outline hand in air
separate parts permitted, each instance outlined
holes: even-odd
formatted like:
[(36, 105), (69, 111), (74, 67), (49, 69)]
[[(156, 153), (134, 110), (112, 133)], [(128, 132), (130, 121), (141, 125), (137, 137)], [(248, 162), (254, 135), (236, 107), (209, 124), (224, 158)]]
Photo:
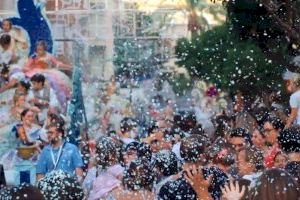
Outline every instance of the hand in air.
[(230, 180), (230, 182), (225, 185), (224, 188), (221, 188), (222, 192), (222, 199), (225, 200), (239, 200), (244, 196), (245, 192), (245, 186), (242, 186), (241, 190), (240, 191), (240, 187), (237, 181), (235, 182), (235, 186), (232, 180)]
[(184, 176), (185, 178), (195, 190), (207, 190), (211, 183), (212, 177), (212, 175), (207, 178), (209, 179), (205, 179), (204, 175), (203, 174), (203, 168), (201, 167), (192, 166), (192, 167), (185, 170)]

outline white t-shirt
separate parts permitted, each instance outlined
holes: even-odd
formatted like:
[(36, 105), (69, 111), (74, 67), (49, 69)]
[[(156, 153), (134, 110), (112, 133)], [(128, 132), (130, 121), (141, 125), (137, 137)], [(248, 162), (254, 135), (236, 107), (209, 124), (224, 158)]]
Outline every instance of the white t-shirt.
[(18, 82), (24, 79), (25, 79), (25, 74), (22, 72), (17, 72), (13, 74), (10, 76), (10, 79), (14, 79), (18, 81)]
[[(55, 108), (55, 107), (59, 107), (59, 103), (56, 95), (53, 89), (51, 87), (50, 89), (50, 99), (49, 106)], [(28, 96), (29, 99), (33, 99), (34, 98), (34, 94), (32, 90), (30, 90)], [(43, 91), (44, 89), (43, 89), (39, 91), (39, 93), (42, 97)]]
[(11, 60), (13, 56), (13, 51), (9, 49), (10, 50), (3, 50), (0, 46), (0, 64), (5, 63), (5, 64), (9, 64), (9, 63)]
[(299, 124), (300, 126), (300, 90), (298, 91), (297, 91), (290, 96), (290, 101), (289, 99), (290, 107), (293, 108), (297, 108), (297, 113), (296, 124)]
[(181, 143), (179, 142), (175, 144), (174, 144), (172, 148), (172, 152), (175, 153), (175, 154), (179, 160), (183, 161), (183, 159), (180, 154), (180, 147)]

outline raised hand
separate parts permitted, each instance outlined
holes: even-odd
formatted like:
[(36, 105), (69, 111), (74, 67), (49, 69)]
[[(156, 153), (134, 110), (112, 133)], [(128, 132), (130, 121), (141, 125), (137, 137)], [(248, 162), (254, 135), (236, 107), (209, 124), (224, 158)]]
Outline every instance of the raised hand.
[(222, 199), (225, 200), (239, 200), (244, 196), (245, 192), (245, 186), (242, 186), (241, 190), (240, 191), (240, 187), (237, 181), (235, 182), (235, 186), (232, 180), (230, 180), (230, 182), (225, 185), (224, 188), (221, 188), (222, 192)]
[(209, 176), (206, 180), (203, 174), (203, 167), (199, 167), (193, 166), (189, 168), (186, 168), (184, 172), (184, 175), (185, 179), (188, 181), (194, 190), (196, 192), (199, 199), (207, 200), (211, 200), (212, 198), (209, 192), (208, 193), (208, 188), (210, 185), (212, 180), (212, 176), (213, 175)]

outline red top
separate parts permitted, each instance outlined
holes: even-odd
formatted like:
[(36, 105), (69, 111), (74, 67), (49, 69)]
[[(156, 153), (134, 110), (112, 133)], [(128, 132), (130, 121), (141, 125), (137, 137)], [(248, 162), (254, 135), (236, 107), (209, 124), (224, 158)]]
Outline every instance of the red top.
[(266, 168), (272, 168), (274, 166), (274, 162), (276, 154), (278, 153), (279, 149), (276, 145), (275, 147), (272, 147), (272, 149), (270, 149), (264, 159), (264, 164)]

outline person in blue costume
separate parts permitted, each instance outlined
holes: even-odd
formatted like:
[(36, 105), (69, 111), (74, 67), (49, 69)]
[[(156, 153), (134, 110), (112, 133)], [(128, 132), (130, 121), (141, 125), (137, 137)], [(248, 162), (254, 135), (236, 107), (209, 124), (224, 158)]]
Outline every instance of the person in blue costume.
[[(37, 4), (36, 5), (34, 0), (18, 0), (17, 4), (18, 12), (20, 17), (16, 17), (8, 18), (8, 19), (12, 24), (13, 25), (21, 27), (28, 33), (29, 38), (31, 46), (30, 45), (30, 50), (29, 54), (31, 55), (34, 53), (35, 49), (35, 44), (39, 41), (41, 40), (46, 41), (48, 49), (47, 50), (48, 52), (52, 52), (53, 42), (50, 27), (45, 16), (44, 16), (42, 12), (44, 5), (44, 3)], [(2, 23), (0, 20), (0, 24), (2, 27)]]

